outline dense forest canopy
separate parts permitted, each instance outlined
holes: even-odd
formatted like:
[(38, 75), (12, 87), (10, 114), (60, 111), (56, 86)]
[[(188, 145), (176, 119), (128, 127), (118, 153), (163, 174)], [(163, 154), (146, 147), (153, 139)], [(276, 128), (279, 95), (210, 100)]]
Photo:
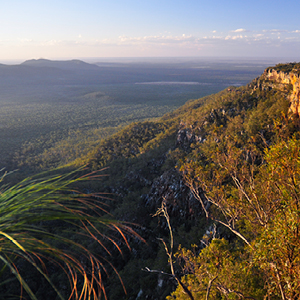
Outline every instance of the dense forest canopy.
[(199, 98), (219, 91), (230, 85), (244, 85), (259, 74), (269, 65), (269, 61), (244, 61), (189, 59), (152, 60), (125, 62), (102, 62), (91, 64), (76, 60), (66, 61), (54, 61), (40, 59), (27, 61), (19, 65), (0, 65), (0, 110), (1, 166), (10, 170), (24, 166), (28, 169), (32, 164), (36, 170), (65, 164), (75, 159), (81, 160), (96, 147), (99, 141), (133, 122), (143, 121), (160, 117), (184, 104), (187, 100)]

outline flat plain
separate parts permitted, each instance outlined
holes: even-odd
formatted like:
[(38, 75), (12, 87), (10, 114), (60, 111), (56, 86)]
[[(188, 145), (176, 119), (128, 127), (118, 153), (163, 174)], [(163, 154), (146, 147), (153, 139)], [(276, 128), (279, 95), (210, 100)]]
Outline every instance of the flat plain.
[(262, 73), (265, 68), (272, 63), (268, 60), (246, 60), (240, 61), (232, 60), (170, 59), (140, 60), (122, 61), (102, 61), (92, 64), (88, 64), (78, 60), (64, 61), (30, 60), (18, 65), (0, 65), (0, 137), (1, 167), (14, 168), (28, 163), (40, 154), (60, 156), (59, 160), (65, 163), (94, 149), (99, 141), (129, 123), (157, 118), (177, 108), (190, 99), (197, 99), (224, 89), (230, 86), (237, 86), (244, 85)]

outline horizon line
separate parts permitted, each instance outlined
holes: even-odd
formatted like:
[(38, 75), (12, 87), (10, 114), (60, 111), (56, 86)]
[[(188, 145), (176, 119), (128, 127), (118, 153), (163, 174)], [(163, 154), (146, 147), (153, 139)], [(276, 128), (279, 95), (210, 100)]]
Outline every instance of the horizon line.
[(94, 63), (105, 61), (105, 62), (109, 61), (113, 62), (120, 61), (128, 61), (132, 60), (136, 62), (136, 61), (140, 61), (153, 60), (151, 61), (160, 60), (213, 60), (229, 60), (233, 61), (244, 60), (248, 60), (252, 61), (259, 60), (271, 61), (280, 60), (286, 60), (295, 62), (300, 61), (300, 57), (297, 58), (293, 56), (276, 56), (272, 57), (268, 56), (210, 56), (124, 56), (122, 57), (118, 56), (113, 57), (50, 57), (52, 58), (43, 57), (35, 58), (37, 57), (29, 58), (0, 59), (0, 64), (10, 64), (8, 65), (18, 64), (30, 60), (38, 60), (43, 59), (51, 61), (60, 61), (81, 60), (85, 62)]

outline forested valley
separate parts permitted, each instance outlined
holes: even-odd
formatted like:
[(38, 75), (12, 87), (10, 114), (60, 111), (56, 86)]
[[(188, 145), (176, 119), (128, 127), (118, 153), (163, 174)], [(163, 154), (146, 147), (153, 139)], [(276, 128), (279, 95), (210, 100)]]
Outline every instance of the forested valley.
[[(3, 179), (1, 213), (2, 251), (0, 257), (2, 263), (0, 293), (9, 299), (21, 294), (26, 299), (137, 299), (300, 299), (300, 210), (299, 206), (300, 142), (299, 128), (300, 64), (290, 63), (266, 68), (260, 76), (242, 85), (235, 84), (195, 100), (191, 100), (173, 110), (169, 106), (165, 114), (148, 116), (144, 105), (138, 120), (133, 120), (137, 114), (132, 111), (132, 118), (119, 117), (123, 120), (106, 126), (94, 125), (83, 134), (75, 128), (71, 137), (67, 135), (41, 148), (37, 140), (27, 140), (11, 157), (7, 156), (8, 166), (20, 169), (9, 169)], [(102, 91), (85, 93), (83, 97), (103, 100), (106, 94)], [(42, 207), (41, 199), (54, 206)], [(39, 137), (41, 144), (49, 142), (48, 136), (43, 140)], [(77, 201), (70, 202), (69, 196)]]

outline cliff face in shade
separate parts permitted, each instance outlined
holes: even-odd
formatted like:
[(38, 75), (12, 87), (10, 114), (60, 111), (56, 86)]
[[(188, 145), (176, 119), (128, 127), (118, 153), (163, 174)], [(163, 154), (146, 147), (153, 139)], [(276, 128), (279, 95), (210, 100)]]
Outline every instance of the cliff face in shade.
[(277, 88), (284, 90), (288, 89), (289, 93), (288, 99), (290, 102), (290, 112), (295, 115), (299, 117), (300, 115), (300, 76), (298, 70), (293, 71), (289, 72), (278, 71), (274, 69), (267, 69), (262, 76), (262, 80), (263, 78), (268, 84), (268, 85), (272, 84), (271, 85), (275, 84)]

